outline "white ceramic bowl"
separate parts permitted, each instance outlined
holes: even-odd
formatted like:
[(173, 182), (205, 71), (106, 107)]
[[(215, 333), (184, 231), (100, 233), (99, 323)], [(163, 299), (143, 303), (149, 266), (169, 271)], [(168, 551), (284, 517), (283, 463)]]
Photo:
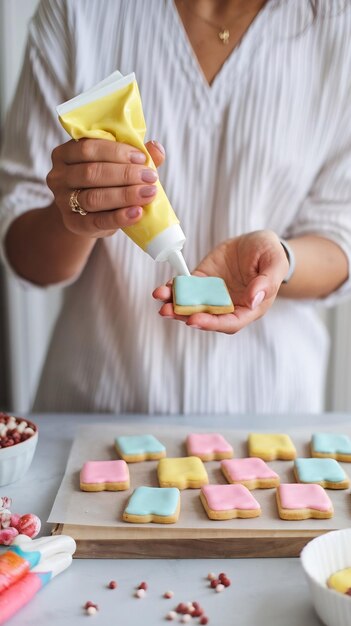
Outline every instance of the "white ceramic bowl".
[(330, 575), (342, 569), (351, 567), (351, 528), (340, 530), (332, 531), (322, 535), (311, 541), (305, 546), (300, 555), (303, 568), (307, 578), (312, 599), (315, 609), (322, 622), (328, 626), (351, 626), (351, 596), (338, 592), (327, 587), (327, 580)]
[(18, 421), (22, 421), (23, 419), (27, 422), (28, 426), (35, 430), (34, 434), (24, 441), (14, 445), (4, 448), (0, 448), (0, 486), (2, 486), (15, 482), (25, 474), (31, 464), (35, 451), (38, 439), (38, 429), (36, 425), (24, 418), (20, 418)]

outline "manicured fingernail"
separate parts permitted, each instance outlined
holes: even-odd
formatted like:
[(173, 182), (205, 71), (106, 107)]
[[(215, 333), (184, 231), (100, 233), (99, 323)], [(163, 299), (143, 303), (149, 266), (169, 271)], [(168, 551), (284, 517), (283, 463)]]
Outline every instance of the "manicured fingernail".
[(203, 328), (199, 326), (194, 324), (186, 324), (190, 327), (196, 329), (201, 329)]
[(150, 169), (145, 169), (141, 171), (141, 178), (143, 182), (152, 183), (156, 182), (158, 179), (157, 173), (154, 170)]
[(130, 207), (127, 211), (127, 216), (129, 219), (133, 219), (139, 216), (140, 215), (142, 210), (141, 207)]
[(130, 161), (135, 164), (142, 164), (146, 162), (146, 155), (141, 152), (137, 151), (133, 151), (130, 155)]
[(164, 157), (165, 155), (165, 149), (162, 144), (155, 140), (152, 140), (151, 142), (159, 151)]
[(263, 301), (265, 297), (265, 291), (261, 290), (263, 291), (259, 291), (255, 296), (252, 302), (251, 307), (252, 310), (256, 309)]
[(149, 185), (151, 186), (143, 187), (140, 189), (140, 193), (141, 197), (145, 198), (150, 197), (155, 195), (157, 191), (157, 187), (153, 185)]

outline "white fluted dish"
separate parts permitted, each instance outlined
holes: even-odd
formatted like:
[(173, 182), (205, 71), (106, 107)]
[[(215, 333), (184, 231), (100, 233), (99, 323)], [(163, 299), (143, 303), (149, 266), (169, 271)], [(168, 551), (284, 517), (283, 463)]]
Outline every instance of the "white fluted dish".
[(12, 483), (18, 480), (26, 473), (30, 466), (33, 459), (38, 439), (38, 427), (30, 421), (26, 420), (29, 426), (36, 432), (26, 440), (15, 445), (4, 448), (0, 448), (0, 486), (4, 486)]
[(342, 569), (351, 567), (351, 527), (326, 533), (312, 540), (305, 546), (300, 555), (302, 566), (306, 575), (314, 607), (319, 617), (326, 626), (351, 626), (351, 596), (336, 591), (327, 587), (327, 581), (330, 575)]

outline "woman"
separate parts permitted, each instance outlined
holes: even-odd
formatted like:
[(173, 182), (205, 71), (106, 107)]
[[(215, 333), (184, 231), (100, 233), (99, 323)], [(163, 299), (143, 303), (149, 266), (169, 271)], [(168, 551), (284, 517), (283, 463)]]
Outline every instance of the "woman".
[[(313, 307), (317, 300), (333, 303), (350, 291), (349, 264), (351, 245), (350, 114), (351, 24), (350, 5), (329, 0), (257, 0), (109, 1), (87, 3), (82, 0), (50, 0), (42, 3), (30, 27), (29, 42), (19, 89), (7, 124), (2, 171), (2, 225), (5, 258), (17, 275), (38, 286), (71, 281), (53, 337), (35, 403), (35, 410), (154, 412), (317, 411), (321, 408), (329, 342)], [(123, 144), (89, 140), (70, 142), (55, 118), (55, 106), (92, 86), (117, 68), (124, 74), (135, 71), (141, 93), (149, 135), (161, 141), (146, 144), (157, 166), (164, 162), (164, 144), (168, 155), (159, 175), (187, 236), (184, 252), (190, 268), (225, 278), (237, 310), (232, 316), (191, 316), (185, 325), (158, 318), (150, 298), (151, 291), (170, 277), (170, 268), (158, 266), (117, 230), (141, 219), (143, 207), (155, 194), (153, 171), (143, 167), (142, 154)], [(86, 215), (72, 212), (69, 201), (79, 188), (79, 203)], [(167, 301), (170, 295), (168, 286), (158, 288), (154, 297)], [(161, 307), (162, 316), (173, 317), (172, 305), (167, 302)], [(292, 271), (292, 254), (297, 265), (287, 284), (281, 283)], [(223, 332), (201, 332), (186, 326)], [(281, 246), (280, 238), (288, 239), (288, 248)]]

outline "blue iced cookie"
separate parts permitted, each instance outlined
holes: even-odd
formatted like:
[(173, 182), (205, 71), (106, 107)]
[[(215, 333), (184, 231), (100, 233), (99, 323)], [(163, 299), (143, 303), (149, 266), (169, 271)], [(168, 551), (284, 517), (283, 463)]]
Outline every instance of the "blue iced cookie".
[(316, 433), (312, 435), (311, 450), (312, 457), (327, 458), (332, 458), (344, 462), (351, 462), (351, 440), (349, 436), (339, 433)]
[(151, 522), (160, 523), (174, 523), (178, 520), (180, 509), (180, 491), (176, 488), (165, 488), (141, 486), (135, 489), (130, 498), (126, 508), (123, 514), (123, 520), (127, 522), (136, 523), (147, 523)]
[(140, 435), (120, 436), (115, 439), (115, 447), (120, 457), (129, 463), (138, 462), (149, 460), (158, 460), (166, 456), (166, 447), (155, 437), (152, 435), (146, 434), (144, 435)]
[(218, 277), (180, 276), (176, 276), (173, 280), (173, 303), (174, 313), (182, 315), (190, 315), (197, 312), (205, 312), (215, 314), (219, 314), (230, 313), (234, 311), (234, 307), (224, 280)]
[(318, 484), (325, 488), (334, 489), (345, 489), (349, 487), (350, 482), (348, 477), (336, 459), (326, 458), (299, 458), (294, 460), (294, 472), (297, 482), (302, 483), (313, 483)]

